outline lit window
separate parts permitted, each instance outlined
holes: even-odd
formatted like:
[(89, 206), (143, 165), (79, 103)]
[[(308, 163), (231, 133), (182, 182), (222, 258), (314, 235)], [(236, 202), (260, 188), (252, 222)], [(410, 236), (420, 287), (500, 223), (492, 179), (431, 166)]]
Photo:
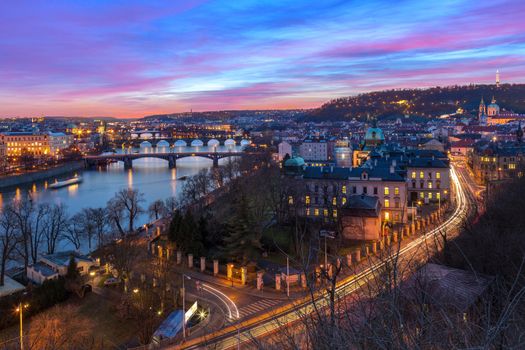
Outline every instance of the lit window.
[(319, 216), (319, 209), (317, 208), (314, 209), (314, 214), (315, 216)]
[(428, 194), (428, 198), (431, 199), (433, 198), (433, 196), (432, 192), (429, 192)]
[(346, 197), (343, 197), (342, 200), (342, 201), (343, 206), (346, 202)]
[(441, 196), (440, 192), (437, 192), (436, 194), (436, 198), (439, 199), (441, 198)]
[(326, 217), (328, 217), (328, 209), (323, 209), (323, 215)]
[(342, 188), (342, 193), (345, 194), (347, 193), (347, 189), (346, 185), (343, 185)]
[(411, 175), (412, 179), (415, 179), (416, 177), (416, 173), (414, 170)]
[(420, 198), (422, 198), (423, 200), (424, 196), (424, 192), (420, 192)]
[(432, 189), (432, 182), (429, 181), (428, 184), (428, 188), (431, 189)]
[(390, 219), (390, 214), (389, 212), (385, 212), (384, 215), (384, 220), (387, 221)]
[(310, 204), (310, 196), (307, 195), (305, 198), (305, 204), (308, 205)]
[(335, 197), (333, 197), (332, 201), (332, 205), (335, 205), (333, 206), (337, 205), (337, 198)]
[(310, 213), (310, 208), (306, 208), (306, 215), (309, 216), (310, 216), (311, 212)]
[(395, 187), (394, 192), (395, 195), (399, 195), (399, 187)]
[(436, 179), (440, 179), (441, 177), (441, 176), (440, 172), (437, 172), (436, 175)]
[(385, 195), (389, 195), (389, 187), (384, 187), (384, 193)]
[(385, 199), (384, 203), (386, 208), (390, 207), (389, 199)]
[(288, 204), (291, 204), (289, 205), (293, 204), (293, 198), (294, 197), (290, 196), (288, 198)]
[(512, 164), (514, 163), (510, 164), (509, 165), (509, 169), (516, 169), (516, 164)]
[(422, 171), (420, 171), (420, 178), (423, 179), (424, 177), (424, 172)]
[(333, 217), (336, 218), (337, 218), (337, 211), (335, 208), (333, 211)]

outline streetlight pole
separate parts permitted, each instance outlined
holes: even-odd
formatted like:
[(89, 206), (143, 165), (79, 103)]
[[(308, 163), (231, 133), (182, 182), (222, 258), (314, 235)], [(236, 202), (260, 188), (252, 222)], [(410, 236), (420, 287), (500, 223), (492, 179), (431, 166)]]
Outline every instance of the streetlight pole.
[(287, 294), (288, 298), (290, 296), (289, 285), (289, 257), (287, 254), (287, 277), (286, 281), (287, 285)]
[(19, 324), (20, 338), (20, 349), (23, 350), (24, 350), (23, 331), (23, 308), (26, 307), (27, 309), (28, 305), (27, 304), (25, 305), (24, 306), (20, 300), (18, 309), (16, 311), (20, 312), (19, 313), (19, 320), (20, 326)]
[(185, 341), (186, 337), (186, 319), (185, 312), (186, 314), (185, 305), (185, 278), (190, 279), (192, 278), (184, 274), (182, 274), (182, 300), (183, 306), (182, 304), (183, 312), (183, 338)]

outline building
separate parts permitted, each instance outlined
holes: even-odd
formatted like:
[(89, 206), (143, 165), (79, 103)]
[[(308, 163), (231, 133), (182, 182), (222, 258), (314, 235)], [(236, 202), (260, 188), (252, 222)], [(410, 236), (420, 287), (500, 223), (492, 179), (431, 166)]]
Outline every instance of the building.
[(352, 195), (348, 197), (347, 203), (341, 208), (341, 222), (343, 238), (353, 240), (378, 240), (381, 236), (381, 205), (377, 197), (362, 195)]
[(344, 139), (342, 140), (338, 140), (335, 145), (334, 152), (334, 156), (336, 163), (337, 167), (352, 167), (352, 147), (348, 139)]
[(49, 135), (49, 143), (50, 151), (52, 155), (56, 155), (58, 154), (63, 150), (68, 148), (72, 145), (74, 140), (74, 136), (59, 132), (59, 133), (50, 132)]
[(278, 144), (278, 160), (281, 161), (288, 155), (290, 157), (292, 157), (292, 147), (288, 142), (284, 141), (283, 141)]
[(29, 154), (38, 157), (51, 155), (49, 138), (49, 134), (38, 134), (30, 132), (8, 132), (0, 134), (0, 142), (7, 144), (7, 157), (18, 157), (25, 154)]
[(321, 137), (307, 137), (299, 147), (299, 155), (306, 161), (320, 161), (322, 162), (330, 160), (329, 151), (329, 147), (328, 142), (325, 138)]
[(486, 113), (488, 117), (492, 117), (496, 116), (500, 114), (500, 108), (498, 104), (496, 104), (496, 101), (494, 97), (493, 97), (491, 102), (492, 103), (487, 106), (487, 113)]
[(441, 159), (433, 158), (410, 158), (406, 167), (409, 197), (410, 203), (421, 200), (425, 203), (446, 201), (450, 194), (450, 172), (449, 165)]
[(518, 142), (478, 142), (474, 147), (473, 151), (469, 155), (468, 162), (474, 174), (475, 178), (479, 183), (486, 184), (490, 181), (504, 180), (518, 177), (522, 177), (525, 172), (525, 144)]
[(46, 280), (55, 279), (61, 276), (66, 276), (68, 267), (71, 256), (73, 256), (77, 264), (77, 268), (81, 275), (86, 275), (92, 267), (97, 266), (97, 262), (89, 257), (81, 254), (75, 251), (65, 251), (52, 254), (43, 255), (38, 262), (32, 265), (28, 266), (27, 275), (28, 279), (36, 283), (41, 284)]
[(5, 143), (1, 142), (0, 143), (0, 172), (4, 170), (6, 168), (7, 164), (7, 146)]

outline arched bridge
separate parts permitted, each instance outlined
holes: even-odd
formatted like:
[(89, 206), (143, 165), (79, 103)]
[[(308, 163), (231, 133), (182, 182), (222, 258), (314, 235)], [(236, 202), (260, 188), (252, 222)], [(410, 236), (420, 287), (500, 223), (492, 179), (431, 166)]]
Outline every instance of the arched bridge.
[(214, 167), (217, 167), (219, 159), (230, 157), (244, 156), (245, 152), (187, 152), (175, 153), (171, 152), (169, 153), (144, 153), (122, 154), (118, 154), (118, 153), (84, 157), (85, 166), (90, 167), (95, 166), (101, 163), (106, 163), (109, 161), (120, 161), (124, 163), (125, 169), (131, 169), (133, 160), (141, 158), (157, 158), (167, 160), (170, 168), (175, 168), (177, 159), (189, 157), (201, 157), (211, 159)]

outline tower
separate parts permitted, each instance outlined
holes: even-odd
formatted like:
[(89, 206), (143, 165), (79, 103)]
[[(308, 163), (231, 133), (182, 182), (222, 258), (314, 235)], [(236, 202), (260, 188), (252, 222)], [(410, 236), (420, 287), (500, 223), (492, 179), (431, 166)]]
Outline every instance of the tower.
[(521, 122), (519, 122), (518, 128), (516, 132), (516, 136), (518, 144), (519, 143), (521, 143), (523, 138), (523, 129), (521, 127)]
[(500, 84), (500, 77), (499, 70), (497, 70), (496, 73), (496, 87), (499, 88)]
[(482, 98), (480, 102), (478, 116), (480, 118), (484, 115), (486, 114), (486, 105), (485, 105), (483, 97)]

